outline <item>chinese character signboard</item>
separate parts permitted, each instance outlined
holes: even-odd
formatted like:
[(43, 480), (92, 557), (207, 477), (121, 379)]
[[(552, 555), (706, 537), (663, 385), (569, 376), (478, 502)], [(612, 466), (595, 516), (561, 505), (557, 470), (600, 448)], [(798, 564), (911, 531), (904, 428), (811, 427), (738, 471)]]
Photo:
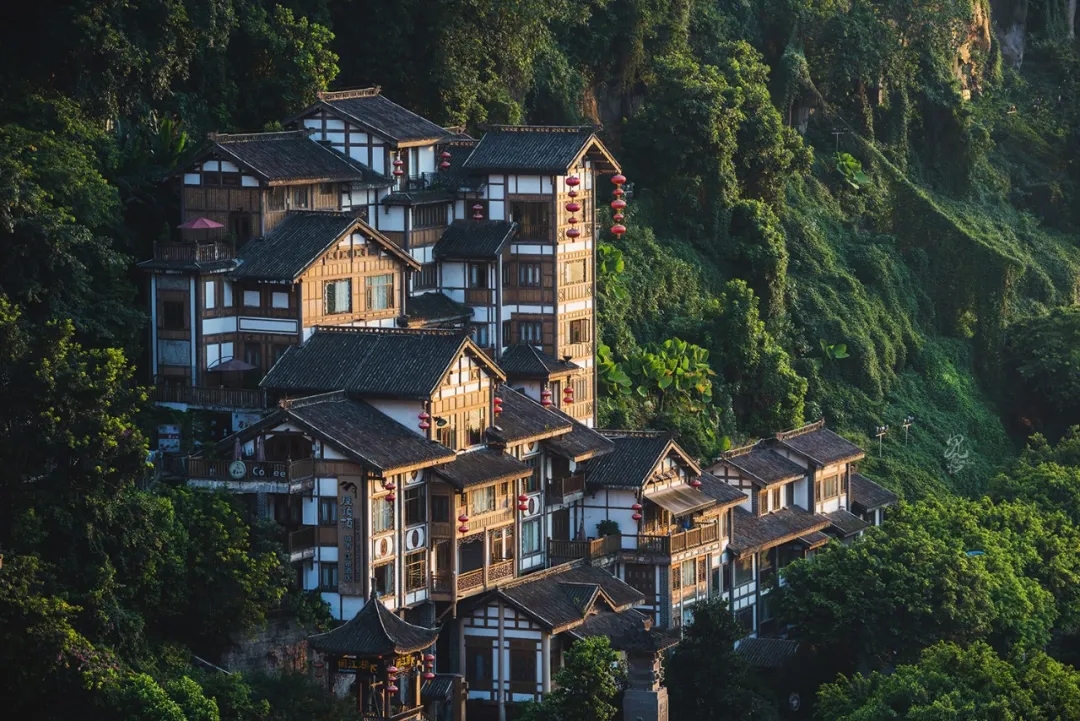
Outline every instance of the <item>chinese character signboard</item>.
[(359, 498), (360, 483), (364, 481), (358, 477), (352, 479), (341, 477), (338, 486), (339, 567), (341, 592), (355, 594), (362, 593), (363, 574), (361, 561), (359, 555), (363, 542), (361, 521), (363, 513)]
[(179, 425), (158, 425), (158, 450), (165, 453), (178, 453), (181, 449), (181, 433)]

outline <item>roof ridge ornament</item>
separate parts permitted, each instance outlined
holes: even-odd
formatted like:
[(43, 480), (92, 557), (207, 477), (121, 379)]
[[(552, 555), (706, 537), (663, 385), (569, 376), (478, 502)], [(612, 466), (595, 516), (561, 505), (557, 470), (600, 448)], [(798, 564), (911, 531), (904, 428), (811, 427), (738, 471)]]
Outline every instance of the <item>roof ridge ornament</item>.
[(376, 85), (364, 88), (358, 88), (333, 91), (318, 91), (317, 98), (325, 102), (357, 98), (372, 97), (377, 96), (381, 94), (381, 86)]

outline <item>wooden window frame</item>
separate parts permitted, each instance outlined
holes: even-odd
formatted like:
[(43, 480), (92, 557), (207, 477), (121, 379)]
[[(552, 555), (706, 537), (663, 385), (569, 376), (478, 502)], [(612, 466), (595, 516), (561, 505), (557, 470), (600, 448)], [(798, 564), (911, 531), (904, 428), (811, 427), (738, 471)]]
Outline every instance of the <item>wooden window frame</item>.
[[(342, 278), (333, 280), (325, 281), (323, 285), (324, 315), (339, 315), (348, 314), (353, 312), (353, 291), (351, 278)], [(332, 303), (331, 298), (337, 298), (336, 288), (338, 284), (346, 284), (348, 288), (348, 304), (346, 309), (337, 309), (336, 301)]]

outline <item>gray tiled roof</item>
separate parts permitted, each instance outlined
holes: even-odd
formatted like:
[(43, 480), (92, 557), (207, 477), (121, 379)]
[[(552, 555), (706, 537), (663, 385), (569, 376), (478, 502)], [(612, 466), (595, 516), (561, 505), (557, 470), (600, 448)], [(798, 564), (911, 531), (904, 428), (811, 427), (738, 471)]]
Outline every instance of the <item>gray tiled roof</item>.
[(585, 470), (586, 485), (619, 488), (640, 488), (652, 472), (657, 463), (661, 460), (672, 441), (670, 434), (661, 432), (635, 432), (612, 431), (603, 433), (615, 444), (612, 452), (589, 461)]
[(575, 363), (554, 358), (533, 346), (526, 344), (514, 344), (507, 347), (499, 359), (500, 366), (511, 379), (517, 378), (546, 379), (553, 375), (565, 374), (581, 369)]
[(721, 506), (732, 505), (745, 501), (748, 498), (744, 492), (707, 472), (702, 472), (698, 478), (702, 483), (700, 490), (718, 501)]
[(424, 702), (432, 701), (436, 700), (443, 701), (449, 700), (453, 689), (454, 681), (457, 675), (453, 674), (436, 674), (435, 678), (425, 683), (421, 691), (421, 697)]
[(843, 438), (824, 426), (824, 421), (819, 421), (795, 430), (777, 434), (777, 438), (781, 444), (819, 464), (824, 465), (844, 460), (854, 460), (862, 457), (866, 454), (862, 449)]
[(378, 87), (359, 90), (334, 91), (320, 93), (319, 98), (322, 103), (382, 136), (394, 142), (409, 142), (425, 140), (436, 140), (448, 137), (452, 134), (440, 126), (382, 96)]
[(795, 506), (791, 506), (760, 516), (756, 516), (740, 507), (735, 507), (733, 530), (729, 546), (739, 556), (776, 546), (795, 539), (802, 535), (821, 530), (832, 524), (826, 516), (812, 513)]
[(718, 461), (729, 464), (760, 485), (769, 485), (800, 478), (806, 475), (807, 470), (793, 461), (770, 449), (759, 444), (725, 453)]
[(390, 186), (391, 180), (366, 166), (311, 139), (308, 131), (288, 131), (237, 135), (210, 135), (213, 148), (272, 184), (298, 181), (319, 182), (351, 182), (380, 187)]
[(410, 267), (418, 267), (417, 261), (351, 214), (323, 212), (295, 212), (290, 212), (266, 237), (249, 240), (238, 252), (238, 264), (233, 273), (236, 278), (265, 280), (294, 281), (315, 261), (355, 228), (383, 252), (387, 252)]
[(455, 332), (426, 329), (387, 329), (332, 327), (319, 327), (303, 345), (289, 349), (262, 380), (260, 387), (292, 395), (342, 390), (361, 396), (392, 398), (428, 399), (444, 378), (450, 366), (467, 344), (467, 338)]
[(582, 127), (500, 126), (486, 132), (465, 163), (464, 168), (473, 171), (510, 171), (564, 175), (570, 166), (594, 136), (594, 127)]
[(434, 473), (458, 490), (478, 485), (522, 478), (532, 474), (532, 467), (501, 451), (492, 449), (485, 449), (459, 454), (451, 463), (437, 467)]
[(883, 487), (862, 475), (857, 473), (852, 473), (850, 480), (850, 504), (853, 510), (861, 513), (897, 503), (898, 499), (897, 494)]
[(418, 295), (406, 297), (406, 316), (410, 322), (422, 322), (452, 320), (472, 317), (473, 309), (457, 302), (440, 292), (429, 292)]
[(568, 432), (572, 429), (572, 423), (524, 395), (503, 385), (498, 394), (502, 401), (502, 412), (494, 421), (494, 426), (488, 430), (489, 436), (502, 443), (513, 443), (530, 439), (541, 439)]
[(570, 631), (571, 635), (580, 638), (599, 636), (607, 637), (615, 650), (636, 653), (657, 653), (677, 645), (680, 640), (680, 631), (676, 629), (660, 629), (654, 628), (650, 617), (635, 609), (628, 609), (621, 612), (600, 612), (590, 617), (580, 626)]
[(434, 257), (445, 260), (480, 259), (495, 260), (504, 246), (517, 230), (517, 224), (509, 221), (495, 220), (455, 220), (446, 229), (433, 249)]
[(824, 514), (831, 521), (831, 528), (844, 538), (852, 536), (870, 526), (867, 522), (844, 509), (837, 509), (839, 510)]
[(578, 462), (582, 462), (597, 456), (612, 452), (614, 448), (614, 443), (603, 435), (552, 406), (550, 410), (560, 417), (564, 418), (572, 423), (572, 430), (568, 433), (548, 439), (542, 442), (545, 447), (557, 455)]
[(366, 657), (412, 653), (428, 648), (434, 644), (439, 633), (438, 629), (428, 629), (408, 623), (392, 613), (373, 595), (355, 617), (344, 624), (328, 632), (310, 637), (311, 646), (322, 652), (337, 655), (344, 654)]
[(414, 467), (452, 461), (455, 455), (453, 451), (409, 429), (366, 403), (346, 397), (342, 392), (291, 401), (284, 410), (285, 415), (337, 447), (347, 455), (369, 467), (384, 472), (408, 466)]
[(792, 640), (769, 638), (758, 638), (748, 637), (739, 642), (736, 651), (743, 656), (749, 665), (756, 668), (780, 669), (798, 652), (798, 643)]
[[(593, 610), (600, 610), (600, 600), (613, 611), (624, 611), (645, 598), (640, 592), (601, 568), (582, 564), (578, 561), (524, 576), (499, 588), (497, 594), (550, 629), (566, 629), (581, 625)], [(583, 608), (582, 600), (587, 594), (592, 601)]]

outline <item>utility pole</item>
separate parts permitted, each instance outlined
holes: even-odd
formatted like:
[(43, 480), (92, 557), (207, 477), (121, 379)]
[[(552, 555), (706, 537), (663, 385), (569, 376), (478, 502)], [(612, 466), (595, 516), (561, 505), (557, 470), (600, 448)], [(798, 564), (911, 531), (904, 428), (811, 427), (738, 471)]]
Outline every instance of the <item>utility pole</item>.
[(887, 433), (889, 428), (888, 425), (875, 426), (874, 435), (879, 439), (879, 456), (883, 455), (883, 436)]
[(835, 137), (836, 141), (836, 145), (835, 152), (838, 153), (839, 151), (839, 140), (841, 136), (845, 134), (846, 131), (840, 128), (836, 128), (831, 132)]
[(910, 426), (914, 423), (915, 417), (909, 414), (905, 418), (902, 425), (905, 431), (905, 446), (908, 442), (908, 434)]

